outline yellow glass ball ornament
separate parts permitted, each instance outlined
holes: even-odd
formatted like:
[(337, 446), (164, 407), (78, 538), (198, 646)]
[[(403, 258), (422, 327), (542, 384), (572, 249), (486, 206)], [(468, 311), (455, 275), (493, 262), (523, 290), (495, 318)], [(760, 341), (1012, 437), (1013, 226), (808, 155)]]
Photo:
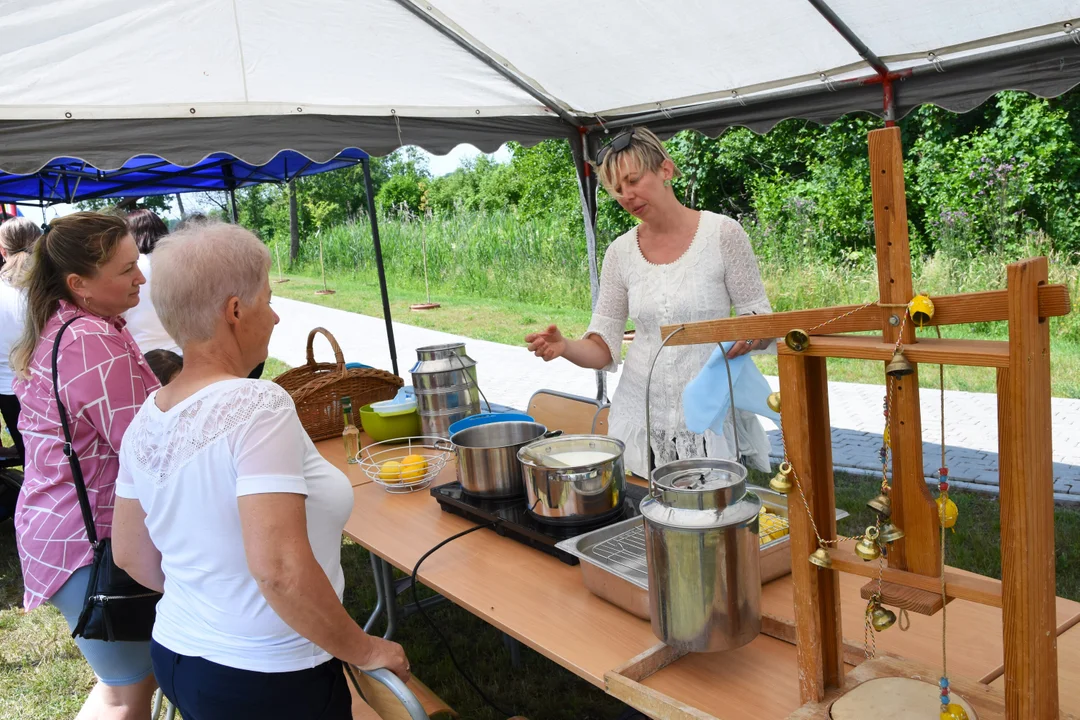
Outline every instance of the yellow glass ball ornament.
[(940, 713), (940, 720), (969, 720), (969, 717), (964, 708), (958, 704), (954, 703), (951, 703), (943, 707)]
[(938, 516), (943, 527), (947, 528), (953, 528), (957, 522), (958, 516), (958, 508), (956, 504), (946, 496), (939, 496), (936, 501), (938, 508)]

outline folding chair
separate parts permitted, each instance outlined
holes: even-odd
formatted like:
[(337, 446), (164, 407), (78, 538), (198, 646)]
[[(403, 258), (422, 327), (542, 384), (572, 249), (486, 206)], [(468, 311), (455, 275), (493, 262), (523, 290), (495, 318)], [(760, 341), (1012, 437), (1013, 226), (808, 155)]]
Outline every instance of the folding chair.
[(544, 389), (536, 392), (529, 401), (528, 413), (537, 422), (544, 425), (550, 430), (560, 430), (568, 434), (592, 434), (596, 416), (601, 407), (601, 403), (595, 399), (568, 394), (553, 390)]
[(610, 410), (610, 405), (605, 404), (595, 414), (592, 425), (592, 434), (599, 435), (607, 435), (609, 431), (608, 422), (608, 417)]

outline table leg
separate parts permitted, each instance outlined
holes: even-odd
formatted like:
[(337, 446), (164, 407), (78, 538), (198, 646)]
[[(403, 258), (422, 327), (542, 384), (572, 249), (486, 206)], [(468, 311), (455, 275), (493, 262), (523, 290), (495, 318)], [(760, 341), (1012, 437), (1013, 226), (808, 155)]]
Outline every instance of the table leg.
[(387, 627), (383, 637), (388, 640), (392, 638), (397, 628), (398, 616), (398, 609), (397, 600), (393, 575), (393, 569), (392, 565), (381, 558), (377, 561), (381, 564), (382, 584), (384, 591), (386, 603), (387, 623)]
[(363, 628), (366, 633), (370, 633), (375, 623), (386, 607), (387, 600), (385, 591), (382, 584), (382, 573), (380, 565), (380, 560), (374, 553), (370, 553), (370, 560), (377, 597), (375, 606), (369, 618)]

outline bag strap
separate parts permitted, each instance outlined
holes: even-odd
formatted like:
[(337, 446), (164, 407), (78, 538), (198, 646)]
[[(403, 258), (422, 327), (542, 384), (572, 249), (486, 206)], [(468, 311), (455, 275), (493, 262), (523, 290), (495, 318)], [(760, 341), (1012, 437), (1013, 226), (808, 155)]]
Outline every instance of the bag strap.
[(66, 329), (76, 320), (83, 316), (76, 315), (61, 326), (56, 335), (52, 352), (52, 381), (55, 399), (65, 440), (63, 451), (68, 460), (89, 541), (96, 550), (98, 541), (91, 508), (79, 460), (73, 447), (67, 412), (60, 398), (58, 379), (58, 358), (60, 339)]

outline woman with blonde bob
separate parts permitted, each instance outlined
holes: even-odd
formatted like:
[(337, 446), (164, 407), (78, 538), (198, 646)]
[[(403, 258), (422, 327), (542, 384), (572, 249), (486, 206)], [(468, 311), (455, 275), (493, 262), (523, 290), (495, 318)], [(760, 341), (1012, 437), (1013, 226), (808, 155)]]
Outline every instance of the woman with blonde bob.
[(269, 252), (253, 234), (235, 225), (209, 223), (163, 237), (152, 255), (154, 306), (166, 330), (183, 350), (183, 367), (167, 386), (151, 394), (134, 420), (122, 449), (113, 540), (116, 562), (144, 585), (163, 588), (150, 647), (154, 670), (164, 692), (187, 720), (212, 720), (242, 717), (336, 720), (350, 718), (350, 695), (342, 670), (342, 660), (366, 669), (386, 667), (406, 680), (409, 666), (401, 646), (366, 634), (341, 606), (344, 578), (340, 562), (341, 535), (354, 501), (348, 478), (321, 457), (301, 425), (290, 396), (276, 384), (246, 377), (266, 357), (269, 338), (278, 318), (270, 306)]
[[(641, 222), (612, 243), (605, 253), (598, 299), (584, 339), (566, 339), (555, 325), (525, 338), (530, 350), (548, 362), (560, 356), (581, 367), (615, 372), (619, 366), (627, 318), (633, 318), (636, 330), (611, 407), (608, 432), (626, 443), (625, 459), (628, 470), (645, 477), (651, 451), (657, 464), (701, 456), (734, 458), (735, 450), (730, 418), (721, 434), (698, 435), (685, 428), (681, 397), (686, 384), (703, 369), (714, 348), (707, 345), (665, 347), (657, 362), (651, 389), (651, 434), (645, 426), (645, 393), (650, 364), (661, 346), (660, 326), (729, 317), (733, 307), (738, 315), (772, 312), (748, 237), (738, 222), (726, 216), (684, 207), (674, 193), (671, 182), (680, 173), (658, 137), (646, 128), (634, 128), (618, 135), (597, 153), (596, 165), (601, 183), (623, 208)], [(752, 413), (737, 411), (740, 447), (750, 464), (767, 472), (769, 445), (762, 426)], [(771, 340), (751, 338), (737, 342), (728, 353), (729, 358), (771, 347)]]

